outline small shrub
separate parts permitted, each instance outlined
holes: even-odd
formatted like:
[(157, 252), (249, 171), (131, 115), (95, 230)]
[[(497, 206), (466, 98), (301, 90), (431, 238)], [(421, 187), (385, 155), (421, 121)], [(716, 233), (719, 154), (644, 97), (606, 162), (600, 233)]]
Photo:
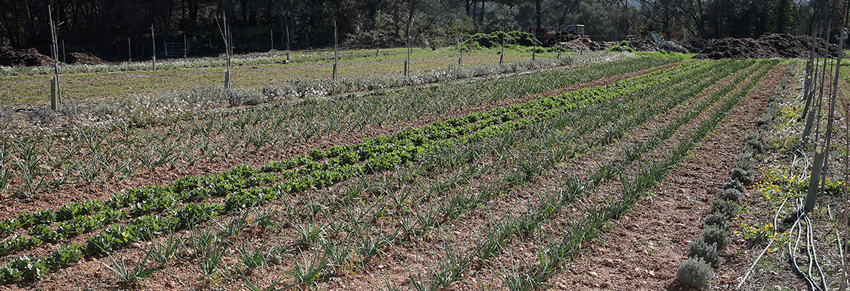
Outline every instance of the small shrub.
[(712, 213), (719, 213), (723, 215), (728, 219), (735, 217), (740, 210), (740, 206), (736, 203), (720, 199), (713, 199), (712, 202)]
[(689, 244), (688, 257), (692, 259), (701, 259), (710, 265), (713, 265), (719, 262), (719, 258), (715, 244), (707, 244), (702, 236), (697, 238)]
[[(752, 173), (754, 169), (755, 158), (754, 160), (752, 149), (744, 147), (741, 152), (736, 158), (733, 171), (733, 178), (737, 179), (743, 184), (748, 184), (752, 182)], [(741, 174), (746, 176), (749, 182), (735, 177), (735, 170), (740, 170)]]
[(728, 189), (718, 189), (718, 198), (732, 202), (739, 203), (742, 201), (742, 193), (738, 190), (734, 188), (730, 188)]
[(728, 230), (724, 229), (721, 227), (714, 225), (706, 225), (702, 233), (702, 237), (707, 244), (714, 244), (718, 250), (722, 249), (731, 242), (728, 236)]
[(747, 171), (746, 169), (742, 169), (737, 167), (732, 170), (731, 174), (732, 178), (744, 184), (750, 184), (752, 183), (754, 178), (753, 175), (752, 171)]
[(237, 106), (246, 105), (250, 106), (255, 105), (262, 103), (264, 96), (261, 92), (250, 90), (243, 91), (243, 90), (228, 91), (228, 100), (231, 106)]
[(723, 184), (723, 188), (724, 190), (729, 189), (735, 189), (742, 193), (744, 192), (744, 188), (742, 183), (738, 180), (734, 179), (730, 179), (729, 181)]
[(682, 262), (679, 267), (677, 273), (679, 281), (697, 287), (702, 287), (706, 286), (709, 280), (714, 277), (714, 272), (710, 265), (701, 259), (690, 258)]
[(752, 148), (755, 152), (760, 153), (764, 152), (765, 140), (764, 134), (760, 131), (753, 131), (747, 135), (746, 139), (747, 141), (746, 146)]
[(59, 114), (55, 112), (49, 108), (45, 107), (40, 107), (42, 108), (37, 108), (27, 113), (27, 118), (30, 122), (47, 125), (52, 124), (59, 118)]
[(606, 49), (606, 51), (614, 51), (621, 52), (625, 51), (630, 52), (634, 52), (634, 49), (629, 46), (627, 41), (624, 41), (619, 44), (619, 45)]
[(728, 229), (730, 223), (727, 221), (727, 217), (724, 214), (715, 212), (715, 213), (710, 214), (705, 217), (704, 222), (706, 226), (713, 225), (719, 226), (723, 228), (724, 229)]

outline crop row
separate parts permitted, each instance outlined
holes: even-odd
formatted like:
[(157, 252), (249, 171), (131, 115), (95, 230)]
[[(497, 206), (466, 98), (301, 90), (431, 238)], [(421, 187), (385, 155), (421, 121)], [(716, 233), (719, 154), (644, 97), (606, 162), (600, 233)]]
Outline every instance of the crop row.
[[(473, 157), (490, 156), (504, 157), (511, 154), (502, 152), (501, 148), (512, 144), (515, 140), (519, 139), (526, 144), (526, 136), (514, 138), (505, 137), (503, 142), (496, 142), (489, 146), (480, 146), (478, 141), (447, 145), (443, 149), (447, 157), (439, 157), (434, 161), (427, 160), (420, 162), (420, 168), (427, 168), (432, 164), (441, 169), (449, 169), (460, 167), (459, 163), (469, 162), (475, 165), (457, 169), (457, 174), (447, 176), (445, 181), (436, 181), (429, 187), (432, 191), (443, 192), (449, 195), (431, 207), (412, 202), (410, 209), (418, 209), (411, 213), (395, 213), (391, 215), (397, 227), (396, 232), (378, 236), (380, 241), (402, 243), (410, 237), (424, 234), (429, 229), (437, 227), (448, 220), (457, 218), (459, 214), (474, 208), (492, 198), (511, 191), (512, 187), (520, 185), (531, 177), (542, 172), (559, 162), (573, 150), (567, 146), (549, 150), (541, 150), (546, 153), (539, 157), (540, 146), (550, 147), (554, 145), (569, 144), (571, 139), (582, 139), (575, 134), (570, 138), (555, 133), (555, 137), (536, 137), (538, 130), (534, 126), (527, 131), (535, 132), (528, 134), (531, 139), (544, 139), (540, 144), (531, 145), (528, 149), (518, 149), (523, 153), (531, 153), (531, 155), (522, 154), (514, 164), (503, 164), (508, 161), (499, 159), (497, 167), (505, 169), (511, 168), (515, 169), (504, 174), (502, 180), (489, 175), (486, 184), (479, 190), (471, 190), (471, 195), (467, 197), (452, 189), (460, 183), (464, 184), (471, 183), (468, 179), (491, 171), (489, 167), (483, 169), (478, 161), (468, 160)], [(341, 213), (341, 219), (349, 223), (334, 222), (329, 218), (320, 224), (328, 225), (332, 232), (337, 232), (340, 224), (352, 227), (347, 231), (355, 231), (360, 228), (378, 227), (377, 222), (387, 215), (382, 209), (409, 209), (400, 205), (394, 206), (382, 206), (379, 201), (373, 206), (364, 205), (360, 207), (376, 210), (369, 210), (375, 217), (349, 218), (349, 210), (326, 209), (326, 213)], [(610, 100), (634, 110), (650, 107), (660, 96), (666, 98), (689, 90), (688, 83), (672, 82), (682, 87), (675, 86), (668, 91), (656, 92), (650, 97), (642, 93), (630, 94), (630, 98)], [(575, 122), (588, 120), (591, 112), (598, 112), (602, 115), (617, 116), (603, 107), (586, 108), (583, 113), (552, 121), (553, 128), (546, 127), (541, 134), (549, 136), (561, 129), (573, 127)], [(491, 238), (495, 236), (504, 238), (511, 237), (518, 231), (532, 230), (536, 224), (524, 219), (505, 221), (507, 234), (503, 236), (486, 233), (482, 237)], [(439, 269), (439, 274), (434, 274), (435, 279), (448, 278), (458, 270), (456, 263), (463, 264), (459, 257), (455, 256), (439, 263), (433, 270)], [(397, 193), (386, 193), (395, 202), (409, 200), (416, 201), (424, 197), (411, 194), (406, 190), (398, 190)], [(476, 255), (487, 256), (495, 255), (494, 250), (498, 250), (503, 244), (489, 240), (487, 247), (475, 248)], [(318, 242), (334, 249), (333, 253), (347, 253), (352, 246), (340, 246), (332, 242)], [(339, 205), (338, 198), (327, 198), (327, 201), (311, 201), (310, 204), (329, 205)], [(699, 74), (688, 76), (696, 80), (702, 80)], [(406, 173), (394, 173), (393, 176), (408, 177)], [(726, 71), (718, 70), (714, 72), (725, 77)], [(634, 101), (647, 101), (643, 98), (654, 99), (648, 104)], [(407, 181), (406, 184), (420, 184), (422, 181)], [(395, 189), (395, 186), (382, 185), (378, 187)], [(360, 249), (362, 243), (358, 241), (353, 247)], [(436, 284), (450, 284), (452, 282), (443, 280)], [(713, 104), (716, 99), (708, 100), (706, 104)], [(438, 192), (427, 197), (440, 197)], [(386, 223), (381, 223), (381, 230), (387, 227)], [(675, 96), (680, 100), (688, 99)], [(611, 120), (616, 123), (623, 120)], [(340, 264), (334, 260), (333, 265)], [(737, 70), (729, 70), (730, 74)], [(418, 278), (410, 278), (415, 282)], [(413, 168), (412, 172), (419, 172)], [(595, 142), (587, 144), (600, 144)], [(344, 196), (351, 195), (339, 193)]]
[[(251, 154), (256, 151), (271, 150), (314, 140), (318, 137), (347, 134), (352, 129), (360, 130), (454, 112), (459, 108), (481, 106), (528, 94), (546, 91), (562, 86), (647, 68), (674, 61), (670, 59), (640, 58), (612, 64), (600, 64), (569, 70), (554, 70), (531, 76), (515, 76), (498, 79), (432, 86), (426, 90), (405, 90), (356, 98), (322, 101), (307, 101), (294, 104), (237, 112), (233, 114), (201, 116), (187, 120), (173, 120), (165, 115), (159, 122), (174, 122), (166, 128), (135, 128), (132, 123), (118, 122), (109, 128), (81, 128), (59, 133), (49, 133), (17, 139), (2, 138), (0, 142), (0, 164), (8, 165), (0, 168), (0, 193), (7, 189), (15, 196), (28, 197), (46, 192), (54, 192), (76, 184), (110, 183), (123, 179), (128, 179), (140, 172), (152, 172), (158, 167), (166, 166), (185, 167), (201, 161), (223, 161)], [(175, 108), (180, 106), (157, 105), (151, 104), (139, 108)], [(199, 101), (187, 95), (185, 104), (194, 104)], [(462, 92), (482, 92), (463, 97)]]
[[(283, 172), (280, 177), (303, 177), (299, 179), (290, 179), (288, 186), (296, 191), (305, 189), (310, 186), (318, 186), (339, 181), (347, 176), (364, 171), (368, 172), (384, 169), (390, 166), (390, 160), (401, 159), (402, 162), (423, 149), (414, 147), (424, 145), (427, 140), (446, 139), (528, 114), (534, 110), (542, 110), (541, 103), (551, 108), (558, 105), (551, 97), (530, 103), (499, 108), (486, 112), (470, 114), (464, 117), (436, 123), (422, 128), (417, 131), (405, 130), (392, 137), (383, 137), (368, 140), (361, 144), (345, 146), (335, 146), (325, 152), (314, 150), (307, 155), (298, 156), (284, 161), (274, 162), (261, 168), (259, 172)], [(209, 177), (192, 176), (181, 178), (167, 187), (157, 186), (130, 190), (116, 194), (106, 202), (91, 200), (66, 205), (55, 211), (48, 210), (19, 215), (17, 219), (7, 219), (0, 223), (0, 229), (4, 233), (12, 233), (18, 228), (36, 224), (42, 225), (55, 221), (63, 221), (96, 212), (103, 208), (110, 208), (114, 210), (132, 205), (129, 214), (135, 216), (149, 213), (153, 210), (163, 210), (182, 200), (189, 201), (197, 201), (212, 197), (221, 197), (238, 189), (251, 187), (269, 183), (275, 180), (271, 174), (257, 175), (257, 171), (241, 166)], [(367, 161), (361, 168), (349, 167), (357, 161)], [(394, 152), (399, 152), (393, 157), (379, 154)], [(331, 173), (327, 171), (331, 167), (335, 168), (340, 167), (338, 171)], [(568, 98), (557, 101), (565, 104), (572, 101)], [(317, 162), (326, 158), (333, 158), (322, 164)], [(286, 171), (300, 166), (305, 167), (294, 171)], [(641, 78), (648, 78), (656, 74), (650, 74)]]
[[(485, 261), (489, 258), (497, 255), (508, 244), (508, 240), (514, 237), (526, 237), (534, 233), (536, 228), (545, 220), (555, 216), (559, 211), (584, 193), (590, 193), (603, 181), (611, 178), (622, 172), (625, 167), (641, 157), (645, 153), (661, 145), (663, 141), (669, 138), (681, 125), (690, 121), (715, 104), (730, 91), (736, 87), (738, 83), (749, 76), (746, 70), (738, 74), (736, 79), (719, 91), (680, 115), (677, 119), (658, 131), (650, 140), (634, 145), (632, 149), (624, 151), (621, 158), (609, 162), (589, 172), (587, 181), (572, 180), (568, 179), (561, 187), (569, 190), (562, 191), (554, 196), (541, 197), (541, 205), (528, 207), (539, 211), (524, 213), (519, 217), (506, 218), (482, 231), (485, 234), (479, 242), (475, 243), (468, 256), (455, 259), (456, 263), (452, 266), (446, 266), (442, 269), (435, 271), (430, 281), (422, 283), (432, 287), (449, 286), (453, 281), (443, 280), (448, 277), (457, 279), (468, 268), (476, 258)], [(709, 86), (699, 86), (699, 88), (685, 92), (670, 91), (671, 95), (684, 94), (672, 99), (680, 101), (690, 99), (693, 95), (705, 90)], [(619, 126), (618, 128), (629, 127), (633, 129), (636, 123), (621, 121), (623, 125), (631, 124), (631, 126)], [(562, 156), (569, 151), (562, 148), (553, 150)], [(541, 165), (545, 169), (555, 166), (544, 161)], [(707, 85), (713, 85), (720, 78), (714, 78)], [(730, 70), (731, 74), (744, 67), (739, 65), (737, 69)], [(624, 106), (635, 107), (641, 106), (633, 103)], [(767, 71), (760, 66), (762, 76)], [(603, 173), (616, 173), (613, 175), (607, 175)], [(554, 154), (547, 151), (547, 155)], [(726, 74), (716, 74), (722, 76)]]
[(572, 231), (566, 232), (562, 239), (550, 242), (548, 246), (539, 250), (539, 254), (544, 256), (537, 265), (531, 266), (523, 274), (519, 274), (519, 278), (527, 278), (531, 280), (519, 282), (521, 286), (537, 286), (552, 276), (559, 270), (558, 266), (576, 255), (583, 242), (597, 237), (598, 231), (607, 220), (618, 217), (628, 210), (640, 199), (646, 195), (646, 191), (663, 180), (667, 173), (681, 160), (688, 157), (690, 150), (715, 129), (738, 103), (745, 98), (752, 89), (778, 62), (774, 61), (762, 61), (761, 70), (750, 77), (748, 83), (742, 86), (737, 86), (732, 90), (725, 90), (727, 96), (725, 101), (713, 111), (711, 115), (696, 128), (687, 133), (684, 138), (669, 152), (665, 158), (642, 165), (635, 171), (632, 178), (621, 177), (623, 188), (619, 197), (611, 197), (601, 206), (588, 208), (586, 216), (573, 226)]
[[(404, 130), (391, 137), (385, 137), (369, 140), (359, 145), (346, 148), (336, 147), (326, 152), (315, 151), (308, 155), (273, 164), (268, 170), (282, 171), (282, 176), (296, 175), (301, 177), (290, 179), (274, 187), (256, 188), (249, 190), (240, 190), (228, 196), (226, 204), (191, 204), (177, 211), (169, 218), (144, 217), (131, 221), (127, 227), (113, 226), (99, 235), (89, 239), (85, 251), (87, 255), (97, 255), (174, 226), (187, 226), (197, 219), (208, 219), (223, 211), (237, 209), (264, 201), (276, 199), (287, 193), (303, 190), (309, 187), (319, 187), (340, 181), (355, 174), (382, 171), (409, 160), (415, 160), (416, 154), (444, 141), (425, 143), (434, 139), (450, 139), (478, 129), (483, 129), (461, 138), (490, 135), (523, 127), (537, 120), (541, 120), (558, 113), (599, 100), (608, 98), (600, 88), (591, 88), (553, 97), (540, 99), (518, 106), (509, 106), (495, 109), (489, 112), (473, 114), (413, 130)], [(184, 191), (196, 193), (210, 188), (195, 188), (200, 185), (189, 178), (174, 182)], [(622, 82), (633, 88), (643, 86), (650, 87), (666, 78), (659, 78), (653, 82), (638, 83)], [(144, 199), (110, 199), (110, 203), (121, 205), (120, 201), (136, 201)], [(154, 201), (170, 195), (163, 195), (159, 197), (145, 197), (147, 201)], [(628, 90), (614, 91), (613, 95), (626, 94)], [(76, 245), (70, 249), (82, 251), (83, 245)], [(314, 160), (329, 158), (326, 163), (320, 164)], [(60, 253), (69, 251), (69, 246), (56, 251)], [(355, 165), (355, 159), (364, 163)], [(497, 127), (489, 126), (504, 122)], [(124, 193), (137, 193), (132, 190)], [(525, 116), (533, 117), (520, 119)]]

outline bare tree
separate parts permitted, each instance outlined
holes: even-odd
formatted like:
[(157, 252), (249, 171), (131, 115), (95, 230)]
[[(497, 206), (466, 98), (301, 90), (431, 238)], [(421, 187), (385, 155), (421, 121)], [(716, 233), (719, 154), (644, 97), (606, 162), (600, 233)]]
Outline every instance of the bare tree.
[(54, 77), (51, 83), (51, 109), (55, 112), (57, 109), (57, 104), (62, 103), (61, 91), (60, 87), (59, 78), (59, 66), (57, 32), (57, 28), (59, 24), (55, 24), (53, 20), (51, 7), (48, 4), (48, 9), (50, 30), (52, 43), (51, 47), (51, 51), (53, 56), (54, 62)]

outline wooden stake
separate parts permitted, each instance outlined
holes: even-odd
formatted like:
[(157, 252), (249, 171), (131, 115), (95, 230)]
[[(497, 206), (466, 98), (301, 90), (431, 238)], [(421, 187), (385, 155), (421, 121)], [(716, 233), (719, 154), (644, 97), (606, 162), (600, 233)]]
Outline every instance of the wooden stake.
[(53, 55), (54, 61), (54, 75), (53, 79), (51, 83), (51, 109), (56, 112), (57, 109), (57, 105), (62, 102), (60, 85), (59, 80), (59, 68), (58, 51), (57, 30), (57, 26), (54, 22), (52, 16), (52, 10), (49, 4), (48, 7), (49, 17), (49, 21), (51, 32), (51, 38), (52, 42), (51, 49)]
[(151, 26), (152, 46), (153, 53), (152, 58), (152, 70), (155, 71), (156, 71), (156, 47), (155, 36), (154, 25), (152, 24)]
[(334, 80), (336, 80), (337, 76), (337, 72), (338, 54), (338, 39), (337, 24), (335, 20), (334, 22), (334, 50), (335, 48), (334, 55), (334, 60), (332, 78)]

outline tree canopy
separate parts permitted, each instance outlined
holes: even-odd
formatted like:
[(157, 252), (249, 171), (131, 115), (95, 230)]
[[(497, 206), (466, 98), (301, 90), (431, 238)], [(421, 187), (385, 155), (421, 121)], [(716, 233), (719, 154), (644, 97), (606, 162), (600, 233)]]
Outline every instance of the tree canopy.
[(763, 33), (777, 32), (808, 35), (815, 23), (833, 17), (837, 20), (841, 4), (836, 1), (822, 0), (796, 1), (788, 0), (495, 0), (487, 1), (459, 0), (132, 0), (0, 0), (0, 44), (16, 47), (32, 47), (46, 44), (49, 40), (48, 8), (52, 10), (59, 27), (60, 37), (73, 45), (101, 47), (105, 50), (114, 45), (126, 45), (129, 39), (136, 47), (149, 43), (152, 25), (159, 41), (181, 41), (185, 35), (195, 46), (205, 44), (221, 46), (219, 30), (222, 15), (228, 15), (237, 43), (282, 48), (287, 40), (295, 47), (319, 47), (331, 44), (333, 39), (333, 22), (337, 22), (342, 41), (364, 46), (400, 45), (408, 35), (423, 38), (440, 35), (466, 35), (481, 32), (520, 30), (525, 31), (533, 27), (544, 27), (556, 31), (577, 23), (586, 25), (586, 33), (599, 40), (618, 40), (628, 35), (645, 35), (653, 33), (673, 39), (735, 37), (758, 37)]

